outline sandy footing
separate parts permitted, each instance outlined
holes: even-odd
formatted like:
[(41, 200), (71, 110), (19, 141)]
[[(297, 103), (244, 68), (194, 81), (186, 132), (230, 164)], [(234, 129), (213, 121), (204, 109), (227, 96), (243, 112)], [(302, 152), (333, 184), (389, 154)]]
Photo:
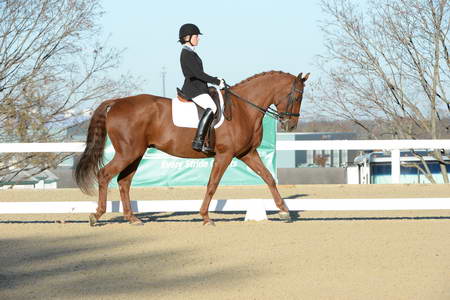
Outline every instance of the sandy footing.
[[(279, 222), (276, 214), (269, 214), (269, 220), (260, 222), (244, 222), (244, 213), (212, 213), (216, 226), (203, 226), (197, 213), (144, 213), (137, 215), (145, 222), (145, 226), (133, 226), (123, 222), (120, 213), (105, 214), (99, 227), (88, 227), (87, 214), (15, 215), (0, 215), (0, 299), (409, 299), (450, 299), (450, 211), (439, 211), (301, 212), (299, 217), (289, 224)], [(295, 186), (279, 187), (283, 196), (329, 198), (352, 197), (369, 198), (382, 197), (449, 197), (447, 186)], [(135, 200), (170, 199), (201, 199), (204, 189), (192, 188), (179, 189), (160, 188), (156, 189), (135, 189), (132, 194)], [(219, 188), (216, 198), (271, 198), (266, 189), (248, 188)], [(0, 191), (2, 201), (50, 201), (58, 201), (78, 196), (59, 198), (61, 191), (47, 194), (43, 192), (39, 199), (20, 193)]]

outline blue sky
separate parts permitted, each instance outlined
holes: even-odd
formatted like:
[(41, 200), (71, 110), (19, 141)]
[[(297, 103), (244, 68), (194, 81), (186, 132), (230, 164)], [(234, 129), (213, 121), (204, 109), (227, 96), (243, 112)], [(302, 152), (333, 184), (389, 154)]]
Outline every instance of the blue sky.
[(197, 51), (202, 59), (205, 70), (210, 75), (224, 78), (228, 83), (233, 84), (262, 71), (280, 70), (294, 74), (310, 72), (314, 75), (318, 73), (313, 64), (315, 56), (321, 53), (323, 46), (322, 34), (319, 28), (319, 21), (324, 18), (319, 5), (319, 0), (306, 1), (282, 0), (239, 1), (235, 0), (219, 1), (175, 1), (171, 0), (157, 1), (131, 0), (127, 1), (111, 0), (103, 0), (102, 3), (105, 14), (100, 21), (105, 36), (110, 34), (110, 45), (125, 50), (120, 71), (124, 73), (129, 72), (145, 79), (146, 83), (143, 92), (158, 95), (163, 95), (161, 68), (166, 67), (166, 96), (170, 97), (175, 96), (175, 86), (182, 86), (183, 78), (179, 64), (180, 44), (176, 42), (179, 28), (183, 23), (196, 23), (203, 33)]

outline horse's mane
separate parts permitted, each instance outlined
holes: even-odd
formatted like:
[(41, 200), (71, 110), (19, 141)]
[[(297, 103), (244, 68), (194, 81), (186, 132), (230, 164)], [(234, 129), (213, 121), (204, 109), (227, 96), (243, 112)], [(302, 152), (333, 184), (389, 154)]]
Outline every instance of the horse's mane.
[(236, 87), (247, 82), (252, 80), (256, 78), (268, 75), (277, 74), (282, 74), (286, 75), (293, 76), (292, 74), (281, 71), (277, 71), (271, 70), (273, 71), (263, 72), (259, 73), (245, 79), (241, 81), (233, 86), (231, 87)]

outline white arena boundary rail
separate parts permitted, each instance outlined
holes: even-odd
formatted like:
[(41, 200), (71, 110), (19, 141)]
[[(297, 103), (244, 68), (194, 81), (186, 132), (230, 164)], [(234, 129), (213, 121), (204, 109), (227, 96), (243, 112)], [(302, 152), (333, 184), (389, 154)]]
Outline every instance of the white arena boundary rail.
[[(384, 150), (391, 151), (393, 183), (399, 183), (400, 173), (400, 150), (417, 149), (450, 149), (450, 140), (327, 140), (323, 141), (278, 141), (276, 145), (276, 151), (291, 150)], [(434, 210), (450, 209), (450, 198), (398, 198), (388, 199), (285, 199), (286, 203), (291, 211), (312, 210)], [(0, 190), (0, 214), (64, 213), (85, 213), (94, 212), (97, 206), (96, 201), (62, 202), (2, 202)], [(246, 220), (260, 220), (267, 219), (266, 211), (277, 211), (272, 199), (228, 199), (224, 200), (212, 200), (209, 211), (246, 211)], [(85, 143), (2, 143), (0, 147), (0, 153), (11, 153), (48, 152), (59, 153), (66, 152), (70, 153), (83, 152), (85, 147)], [(143, 199), (131, 201), (134, 212), (193, 212), (198, 211), (202, 200), (155, 200), (147, 201)], [(120, 201), (112, 201), (108, 208), (107, 212), (117, 212), (122, 211)]]

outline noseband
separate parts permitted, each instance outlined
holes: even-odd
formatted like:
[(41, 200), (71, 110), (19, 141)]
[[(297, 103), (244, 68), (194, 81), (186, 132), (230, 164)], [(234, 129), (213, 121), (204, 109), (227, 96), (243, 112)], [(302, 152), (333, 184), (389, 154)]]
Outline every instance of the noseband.
[[(270, 107), (266, 109), (262, 107), (257, 105), (250, 101), (242, 97), (231, 90), (231, 86), (225, 83), (225, 93), (229, 93), (263, 113), (268, 115), (273, 118), (283, 123), (290, 119), (292, 117), (298, 117), (301, 115), (298, 113), (292, 113), (293, 104), (301, 98), (303, 91), (295, 87), (295, 79), (292, 85), (291, 90), (287, 96), (288, 98), (288, 103), (286, 112), (280, 112)], [(300, 94), (299, 98), (295, 98), (295, 94), (296, 92)], [(287, 117), (289, 118), (286, 121), (285, 118)]]

